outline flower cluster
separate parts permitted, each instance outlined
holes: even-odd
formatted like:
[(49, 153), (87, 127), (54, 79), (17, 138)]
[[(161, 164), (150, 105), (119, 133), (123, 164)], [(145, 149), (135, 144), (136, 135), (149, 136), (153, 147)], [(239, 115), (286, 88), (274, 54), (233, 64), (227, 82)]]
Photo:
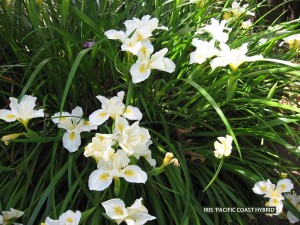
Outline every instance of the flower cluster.
[(168, 51), (167, 47), (155, 53), (154, 52), (154, 47), (149, 39), (155, 29), (163, 29), (167, 30), (167, 27), (158, 27), (158, 18), (152, 18), (148, 15), (144, 15), (141, 19), (135, 18), (125, 21), (124, 24), (126, 28), (126, 31), (109, 30), (104, 33), (108, 39), (118, 40), (122, 42), (122, 46), (121, 47), (122, 51), (126, 51), (131, 53), (137, 56), (137, 61), (131, 66), (130, 71), (132, 78), (132, 83), (138, 83), (144, 81), (150, 76), (152, 68), (153, 69), (159, 70), (171, 73), (175, 70), (175, 65), (171, 59), (164, 57)]
[[(10, 207), (10, 211), (2, 211), (2, 215), (0, 215), (0, 225), (6, 225), (11, 224), (12, 220), (14, 220), (21, 217), (24, 213), (24, 212), (11, 208)], [(23, 224), (13, 223), (15, 225), (21, 225)]]
[(266, 181), (260, 181), (256, 183), (255, 184), (253, 188), (253, 192), (260, 195), (264, 195), (265, 198), (269, 198), (269, 202), (266, 202), (266, 206), (271, 206), (276, 207), (276, 214), (273, 215), (278, 215), (282, 212), (283, 208), (283, 203), (284, 197), (281, 193), (290, 192), (293, 188), (294, 186), (290, 179), (282, 179), (278, 181), (276, 186), (268, 180)]
[[(236, 49), (232, 49), (225, 43), (228, 41), (229, 35), (226, 31), (231, 31), (231, 29), (226, 26), (227, 21), (223, 20), (219, 23), (220, 22), (213, 18), (211, 20), (211, 24), (203, 27), (197, 30), (195, 34), (202, 34), (206, 32), (210, 34), (212, 38), (209, 42), (194, 38), (191, 43), (196, 47), (195, 51), (191, 53), (190, 58), (190, 64), (196, 63), (201, 64), (211, 57), (217, 56), (211, 60), (210, 65), (213, 70), (217, 67), (224, 67), (227, 65), (231, 66), (232, 71), (236, 71), (241, 64), (245, 62), (252, 62), (264, 58), (260, 55), (252, 56), (250, 57), (246, 55), (248, 51), (248, 43), (244, 43), (243, 45)], [(217, 42), (219, 47), (218, 49), (216, 46)]]
[[(92, 124), (101, 124), (109, 118), (114, 119), (114, 124), (112, 130), (112, 134), (105, 134), (97, 133), (90, 143), (85, 148), (84, 155), (87, 157), (93, 157), (96, 161), (98, 169), (91, 173), (89, 180), (89, 186), (90, 190), (94, 190), (101, 191), (105, 189), (116, 179), (123, 178), (128, 182), (139, 183), (145, 183), (147, 180), (147, 175), (138, 165), (129, 165), (131, 156), (136, 158), (145, 157), (151, 166), (155, 166), (156, 162), (151, 156), (151, 152), (148, 147), (151, 143), (149, 131), (145, 128), (139, 126), (139, 120), (142, 119), (142, 114), (138, 108), (131, 106), (126, 106), (122, 103), (125, 92), (119, 92), (115, 97), (108, 99), (102, 96), (96, 96), (102, 102), (102, 108), (92, 113), (89, 118)], [(130, 125), (127, 119), (138, 120)]]

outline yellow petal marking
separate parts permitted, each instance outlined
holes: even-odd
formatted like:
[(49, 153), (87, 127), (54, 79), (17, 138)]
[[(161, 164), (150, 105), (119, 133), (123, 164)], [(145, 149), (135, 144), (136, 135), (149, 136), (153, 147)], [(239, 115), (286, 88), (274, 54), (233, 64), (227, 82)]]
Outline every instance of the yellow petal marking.
[(119, 206), (115, 206), (114, 208), (114, 212), (115, 214), (120, 216), (123, 215), (123, 211), (121, 207)]
[(75, 222), (74, 221), (72, 217), (68, 217), (67, 220), (67, 222), (71, 223)]
[(69, 139), (72, 141), (74, 141), (75, 137), (75, 133), (73, 132), (69, 135)]
[(100, 174), (99, 176), (99, 180), (107, 180), (109, 178), (109, 174), (107, 173), (103, 174)]
[(130, 177), (135, 175), (135, 172), (134, 171), (129, 169), (130, 170), (126, 170), (124, 173), (125, 175), (130, 176)]

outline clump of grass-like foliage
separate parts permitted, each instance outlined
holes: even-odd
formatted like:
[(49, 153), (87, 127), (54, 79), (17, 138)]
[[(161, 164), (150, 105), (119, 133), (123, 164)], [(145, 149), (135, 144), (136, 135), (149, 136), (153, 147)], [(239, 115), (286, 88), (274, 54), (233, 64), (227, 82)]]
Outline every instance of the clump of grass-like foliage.
[[(136, 163), (148, 173), (147, 184), (131, 184), (121, 179), (119, 196), (129, 207), (137, 199), (142, 197), (144, 205), (156, 219), (146, 223), (163, 225), (214, 224), (255, 224), (258, 214), (209, 214), (203, 212), (203, 207), (229, 207), (264, 206), (264, 199), (253, 193), (252, 188), (256, 182), (269, 179), (274, 182), (286, 175), (294, 184), (295, 190), (299, 195), (299, 151), (300, 141), (299, 128), (300, 120), (299, 95), (299, 48), (282, 43), (285, 37), (300, 33), (299, 20), (266, 26), (261, 18), (254, 21), (252, 26), (242, 29), (242, 22), (255, 17), (245, 13), (235, 17), (230, 11), (232, 0), (206, 0), (193, 2), (182, 0), (129, 1), (125, 0), (80, 1), (76, 0), (14, 1), (2, 0), (0, 4), (0, 109), (8, 109), (9, 97), (21, 99), (25, 94), (37, 97), (37, 108), (44, 108), (45, 118), (34, 119), (28, 123), (28, 133), (10, 141), (8, 145), (0, 142), (0, 211), (15, 208), (25, 212), (18, 222), (28, 225), (35, 225), (44, 222), (46, 217), (57, 218), (68, 210), (79, 210), (83, 213), (80, 224), (112, 224), (105, 213), (101, 203), (117, 196), (113, 185), (103, 191), (91, 191), (88, 187), (89, 176), (96, 168), (94, 160), (83, 156), (84, 149), (97, 133), (112, 133), (112, 122), (108, 121), (98, 127), (96, 131), (81, 133), (82, 143), (78, 151), (70, 153), (62, 145), (63, 131), (53, 123), (51, 117), (58, 112), (71, 112), (77, 105), (82, 107), (85, 118), (101, 106), (96, 96), (114, 97), (120, 91), (126, 92), (124, 104), (138, 107), (144, 116), (139, 124), (149, 130), (153, 144), (149, 147), (158, 167), (162, 164), (166, 153), (171, 151), (180, 163), (180, 168), (171, 165), (164, 168), (163, 172), (155, 176), (149, 172), (152, 168), (143, 158)], [(103, 32), (111, 29), (124, 30), (124, 21), (141, 17), (148, 15), (159, 20), (159, 25), (169, 29), (155, 30), (151, 39), (155, 50), (168, 49), (167, 57), (175, 63), (176, 69), (171, 73), (153, 69), (149, 78), (139, 83), (133, 83), (130, 74), (130, 68), (137, 58), (120, 50), (121, 43), (107, 38)], [(200, 64), (190, 64), (190, 57), (195, 48), (191, 43), (194, 37), (210, 42), (211, 37), (208, 33), (194, 34), (198, 29), (210, 23), (212, 18), (221, 21), (224, 16), (233, 18), (225, 24), (231, 29), (227, 43), (233, 49), (248, 43), (248, 56), (261, 55), (265, 60), (245, 62), (233, 72), (229, 66), (211, 68), (211, 58)], [(220, 159), (214, 156), (214, 143), (219, 136), (233, 136), (233, 148), (230, 156)], [(19, 123), (9, 123), (0, 120), (0, 136), (24, 132), (24, 127)], [(253, 0), (249, 0), (247, 10), (255, 13), (260, 6)], [(295, 208), (285, 200), (285, 211), (292, 210), (296, 214)], [(85, 42), (92, 42), (91, 46), (84, 48)]]

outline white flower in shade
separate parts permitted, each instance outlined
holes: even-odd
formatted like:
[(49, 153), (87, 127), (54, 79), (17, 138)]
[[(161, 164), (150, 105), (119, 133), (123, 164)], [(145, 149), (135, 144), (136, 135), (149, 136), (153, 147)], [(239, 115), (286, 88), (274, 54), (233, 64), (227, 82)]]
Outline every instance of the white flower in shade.
[(115, 151), (112, 147), (115, 143), (114, 139), (115, 139), (114, 135), (110, 134), (103, 134), (97, 133), (95, 137), (92, 138), (92, 142), (87, 145), (84, 152), (85, 157), (93, 157), (96, 161), (98, 163), (100, 159), (105, 159), (103, 160), (108, 161), (109, 160), (111, 156)]
[(268, 190), (273, 190), (275, 189), (275, 185), (271, 183), (269, 179), (265, 182), (266, 181), (260, 181), (256, 183), (255, 184), (253, 188), (252, 187), (253, 192), (257, 194), (262, 195), (264, 194), (265, 195), (270, 191)]
[(77, 151), (81, 143), (81, 139), (80, 134), (82, 132), (98, 129), (96, 125), (92, 125), (89, 121), (82, 119), (83, 113), (82, 108), (78, 106), (74, 109), (73, 109), (71, 114), (67, 112), (57, 113), (55, 113), (52, 117), (52, 121), (56, 124), (58, 124), (58, 127), (67, 130), (67, 131), (63, 136), (63, 145), (68, 151), (73, 152)]
[(225, 156), (229, 156), (231, 154), (232, 146), (232, 140), (233, 140), (231, 136), (230, 135), (226, 135), (226, 137), (217, 137), (218, 141), (215, 141), (214, 144), (215, 152), (214, 150), (215, 157), (220, 158), (224, 157)]
[(228, 33), (223, 32), (223, 30), (231, 31), (231, 29), (225, 26), (227, 21), (226, 20), (222, 20), (219, 24), (219, 21), (213, 18), (211, 20), (211, 24), (209, 25), (207, 25), (197, 30), (195, 34), (201, 34), (205, 32), (207, 32), (211, 34), (214, 40), (216, 40), (220, 42), (221, 43), (225, 43), (228, 39), (229, 36)]
[(236, 71), (237, 69), (242, 63), (247, 62), (252, 62), (264, 58), (260, 55), (252, 56), (245, 56), (248, 51), (248, 43), (243, 44), (240, 48), (236, 49), (232, 49), (227, 45), (222, 43), (219, 45), (222, 51), (219, 51), (218, 56), (211, 61), (211, 66), (213, 70), (217, 67), (221, 66), (224, 67), (227, 65), (229, 65), (233, 71)]
[(293, 188), (293, 184), (290, 179), (282, 179), (278, 181), (276, 186), (270, 182), (268, 178), (267, 182), (263, 181), (256, 182), (253, 188), (253, 192), (260, 195), (264, 195), (264, 197), (269, 198), (269, 200), (266, 204), (266, 206), (272, 206), (276, 207), (276, 214), (267, 214), (271, 216), (274, 215), (279, 215), (282, 211), (283, 205), (282, 200), (284, 200), (284, 196), (281, 194), (285, 192), (290, 192)]
[(131, 106), (124, 107), (126, 106), (123, 103), (125, 92), (121, 91), (117, 93), (117, 96), (115, 96), (109, 99), (103, 96), (96, 96), (100, 101), (102, 104), (101, 109), (97, 110), (94, 112), (89, 116), (89, 120), (92, 124), (99, 125), (103, 124), (104, 122), (110, 118), (114, 119), (115, 121), (118, 116), (122, 116), (128, 119), (133, 120), (141, 120), (142, 118), (142, 114), (138, 108)]
[(149, 221), (156, 219), (157, 218), (148, 214), (148, 210), (146, 208), (142, 203), (142, 198), (136, 200), (132, 206), (126, 208), (125, 204), (121, 199), (115, 198), (102, 203), (102, 204), (105, 209), (106, 213), (110, 218), (114, 220), (119, 224), (123, 222), (124, 221), (128, 225), (142, 225)]
[[(286, 194), (285, 196), (295, 207), (300, 213), (300, 195), (297, 196), (296, 194)], [(298, 218), (293, 214), (289, 211), (287, 213), (287, 217), (290, 223), (295, 223), (299, 222), (299, 218)]]
[(211, 40), (210, 42), (203, 41), (195, 38), (192, 41), (192, 46), (193, 44), (196, 48), (196, 50), (190, 54), (190, 64), (195, 63), (201, 64), (208, 58), (210, 58), (218, 54), (218, 49), (215, 48), (215, 40)]
[(242, 28), (245, 29), (250, 29), (248, 28), (252, 27), (253, 24), (250, 18), (249, 20), (245, 21), (242, 22)]
[(89, 178), (88, 186), (90, 190), (101, 191), (109, 187), (112, 182), (113, 178), (124, 178), (127, 182), (134, 183), (145, 183), (147, 180), (147, 174), (139, 167), (135, 165), (128, 165), (130, 161), (126, 154), (123, 150), (118, 150), (116, 153), (112, 154), (110, 160), (106, 161), (102, 159), (100, 159), (97, 165), (98, 169), (92, 172)]
[(54, 220), (48, 217), (46, 219), (44, 224), (47, 225), (78, 225), (80, 221), (81, 217), (81, 212), (79, 211), (74, 212), (70, 210), (69, 210), (62, 214), (61, 214), (58, 220)]
[(44, 114), (43, 109), (35, 110), (34, 109), (37, 98), (29, 95), (24, 95), (19, 103), (16, 98), (10, 97), (10, 102), (10, 106), (9, 104), (11, 110), (3, 109), (0, 110), (0, 119), (1, 119), (7, 122), (13, 122), (17, 120), (20, 122), (27, 128), (29, 120), (33, 118), (44, 117)]
[(1, 225), (5, 225), (10, 224), (10, 220), (19, 218), (25, 213), (23, 212), (22, 211), (11, 208), (10, 207), (10, 211), (2, 211), (2, 215), (0, 215), (0, 223)]
[(174, 72), (176, 66), (173, 61), (168, 58), (164, 57), (168, 50), (169, 49), (165, 48), (151, 55), (153, 51), (153, 47), (151, 47), (148, 45), (144, 44), (137, 54), (138, 58), (135, 64), (131, 65), (130, 72), (132, 76), (132, 81), (133, 83), (137, 83), (141, 82), (145, 80), (149, 77), (151, 73), (151, 69), (155, 69), (163, 71), (170, 73)]

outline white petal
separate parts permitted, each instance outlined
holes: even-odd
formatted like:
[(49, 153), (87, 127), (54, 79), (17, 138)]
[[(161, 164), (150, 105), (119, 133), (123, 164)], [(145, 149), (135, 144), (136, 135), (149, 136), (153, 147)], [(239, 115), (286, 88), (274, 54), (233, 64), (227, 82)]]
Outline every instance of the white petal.
[(130, 71), (132, 77), (132, 81), (133, 83), (137, 83), (141, 82), (145, 80), (150, 76), (151, 72), (151, 71), (148, 67), (147, 69), (147, 65), (139, 63), (136, 63), (131, 66)]
[(1, 119), (7, 122), (11, 122), (16, 121), (17, 117), (16, 116), (11, 110), (1, 109), (0, 112), (0, 119)]
[(142, 46), (141, 41), (137, 41), (137, 40), (133, 38), (135, 37), (131, 38), (127, 38), (121, 46), (121, 50), (123, 51), (127, 51), (133, 53), (131, 54), (137, 55), (137, 54), (139, 50)]
[(59, 217), (60, 224), (67, 225), (78, 225), (81, 217), (81, 212), (79, 211), (74, 212), (70, 210), (68, 210)]
[(276, 190), (277, 190), (281, 192), (287, 192), (291, 191), (294, 187), (294, 186), (290, 179), (282, 179), (280, 180), (279, 180), (276, 186)]
[(126, 107), (125, 111), (123, 116), (128, 119), (131, 120), (141, 120), (143, 115), (142, 114), (138, 108), (136, 107), (130, 106), (130, 105)]
[(112, 219), (118, 220), (122, 220), (128, 216), (128, 214), (127, 210), (125, 206), (125, 204), (121, 199), (117, 198), (113, 199), (112, 199), (105, 202), (101, 203), (102, 205), (105, 209), (107, 215)]
[(147, 174), (139, 167), (135, 165), (130, 165), (123, 169), (121, 172), (123, 176), (122, 176), (126, 181), (134, 183), (145, 183), (147, 180)]
[(122, 42), (124, 41), (126, 37), (124, 32), (115, 30), (109, 30), (104, 33), (108, 39), (116, 40), (120, 40)]
[(168, 51), (168, 49), (166, 48), (163, 49), (155, 53), (151, 56), (149, 64), (149, 68), (152, 69), (164, 70), (165, 64), (164, 66), (163, 60), (164, 56)]
[(31, 118), (35, 118), (44, 117), (44, 109), (38, 109), (40, 110), (36, 110), (31, 113)]
[(51, 118), (53, 122), (53, 123), (57, 124), (59, 123), (63, 123), (66, 119), (70, 119), (68, 118), (70, 115), (70, 113), (66, 112), (61, 112), (63, 113), (57, 112), (59, 113), (55, 113)]
[(105, 110), (101, 109), (99, 109), (92, 113), (89, 117), (89, 121), (94, 125), (100, 125), (104, 123), (105, 121), (109, 119), (109, 115)]
[(260, 182), (255, 183), (254, 187), (252, 188), (253, 192), (260, 195), (265, 194), (266, 194), (268, 190), (268, 186), (267, 182), (263, 181), (258, 181)]
[(174, 72), (176, 67), (176, 66), (173, 61), (168, 58), (163, 58), (164, 68), (162, 71), (164, 71), (170, 73)]
[(102, 191), (103, 190), (110, 186), (110, 185), (112, 182), (113, 178), (111, 175), (110, 171), (106, 169), (98, 169), (94, 171), (93, 171), (89, 177), (88, 185), (90, 190)]
[(69, 152), (73, 152), (77, 151), (81, 143), (81, 138), (79, 133), (73, 132), (66, 132), (63, 136), (63, 145)]
[(48, 225), (60, 225), (60, 221), (58, 220), (54, 220), (48, 217), (47, 217), (45, 221), (45, 224)]
[(81, 107), (78, 106), (72, 110), (71, 115), (74, 117), (79, 117), (79, 118), (83, 116), (83, 111)]

